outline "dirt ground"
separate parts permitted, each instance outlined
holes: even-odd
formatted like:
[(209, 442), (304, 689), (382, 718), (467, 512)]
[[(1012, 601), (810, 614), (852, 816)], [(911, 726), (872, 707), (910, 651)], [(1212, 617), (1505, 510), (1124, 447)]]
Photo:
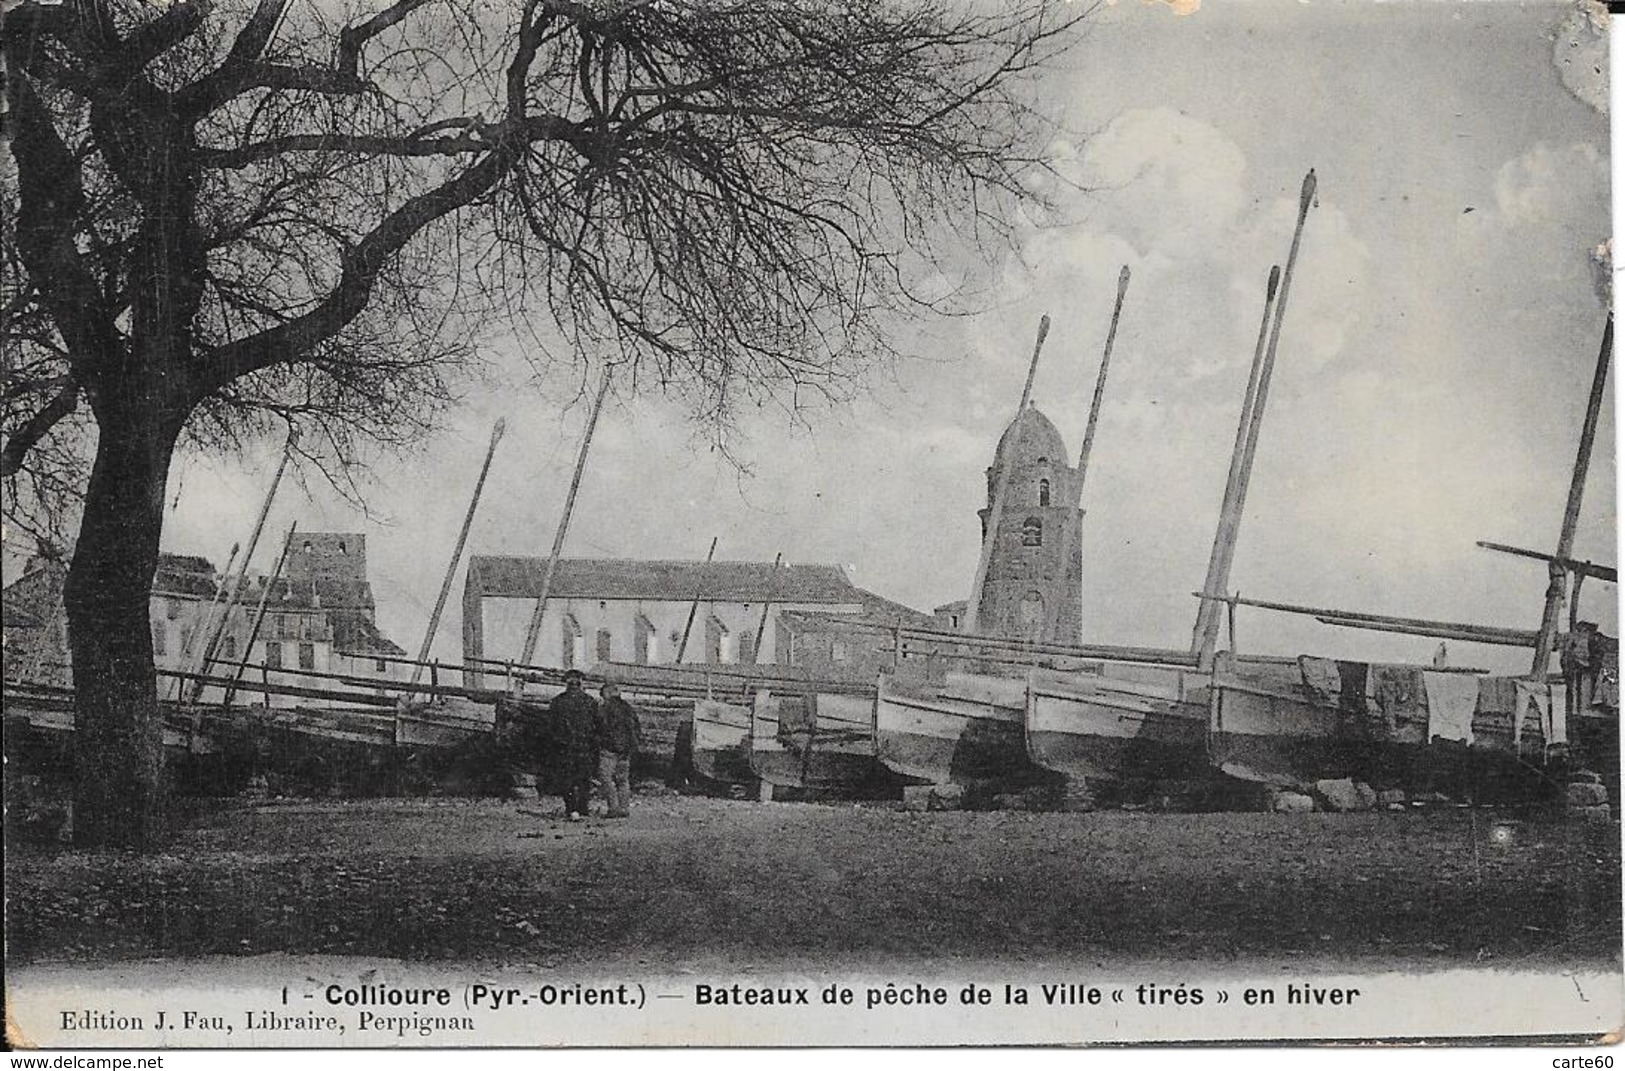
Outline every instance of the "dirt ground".
[(654, 964), (707, 961), (749, 965), (832, 963), (1089, 960), (1285, 961), (1297, 964), (1535, 967), (1616, 962), (1621, 944), (1619, 825), (1585, 825), (1461, 808), (1356, 814), (909, 813), (884, 805), (760, 803), (659, 794), (636, 796), (630, 821), (563, 822), (556, 801), (285, 801), (223, 804), (181, 829), (168, 853), (147, 857), (18, 846), (6, 854), (8, 961), (26, 963), (282, 953), (546, 966), (613, 959)]

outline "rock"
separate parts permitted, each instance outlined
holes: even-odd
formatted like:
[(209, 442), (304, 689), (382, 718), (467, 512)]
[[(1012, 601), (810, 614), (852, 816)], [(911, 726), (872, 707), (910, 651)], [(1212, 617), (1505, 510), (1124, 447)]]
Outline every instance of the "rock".
[(1350, 778), (1319, 780), (1313, 785), (1312, 794), (1328, 811), (1345, 812), (1369, 809), (1375, 802), (1375, 795), (1368, 786), (1359, 785)]
[(1279, 790), (1271, 794), (1269, 801), (1269, 810), (1275, 813), (1309, 813), (1315, 809), (1315, 800), (1308, 795), (1298, 792), (1287, 790)]
[(1570, 807), (1569, 814), (1578, 820), (1590, 824), (1606, 824), (1613, 820), (1611, 809), (1605, 805)]
[(1020, 793), (1023, 800), (1023, 809), (1030, 811), (1040, 812), (1060, 810), (1064, 802), (1064, 791), (1060, 785), (1046, 785), (1030, 785)]
[(1020, 793), (1002, 793), (994, 796), (992, 802), (992, 809), (1003, 811), (1023, 811), (1028, 809), (1026, 797)]
[(1386, 789), (1377, 793), (1377, 804), (1386, 808), (1391, 808), (1395, 805), (1404, 805), (1406, 801), (1406, 793), (1400, 789)]
[(954, 810), (962, 809), (965, 803), (966, 790), (964, 786), (956, 784), (940, 784), (930, 786), (931, 791), (929, 795), (927, 809), (935, 811)]
[(1605, 805), (1608, 801), (1608, 793), (1604, 785), (1587, 781), (1569, 783), (1565, 789), (1565, 801), (1568, 808), (1575, 809)]
[(1368, 784), (1361, 781), (1354, 781), (1354, 789), (1362, 804), (1361, 809), (1366, 810), (1376, 809), (1380, 795)]

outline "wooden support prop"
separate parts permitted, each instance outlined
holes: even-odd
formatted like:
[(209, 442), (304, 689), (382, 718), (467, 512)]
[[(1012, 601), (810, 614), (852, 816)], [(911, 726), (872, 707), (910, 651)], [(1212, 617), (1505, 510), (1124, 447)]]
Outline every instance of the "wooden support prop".
[[(963, 623), (965, 633), (977, 632), (981, 600), (993, 551), (996, 544), (1008, 487), (1010, 465), (1002, 453), (995, 459), (999, 470), (995, 473), (994, 490), (989, 507), (989, 517), (966, 614)], [(1012, 425), (1019, 421), (1028, 406), (1042, 348), (1050, 327), (1049, 315), (1045, 314), (1041, 318), (1033, 351), (1022, 394)], [(1017, 449), (1020, 433), (1018, 429), (1010, 445), (1012, 450)]]
[[(188, 637), (181, 654), (181, 665), (188, 667), (197, 667), (201, 657), (194, 657), (198, 639), (212, 634), (215, 623), (215, 615), (221, 604), (222, 597), (226, 595), (233, 576), (232, 570), (242, 546), (234, 542), (230, 550), (228, 560), (217, 584), (214, 594), (197, 631)], [(166, 689), (168, 700), (177, 700), (183, 683), (177, 679), (171, 679), (172, 688)]]
[(415, 685), (421, 677), (422, 661), (428, 659), (441, 616), (453, 585), (455, 574), (463, 552), (497, 446), (505, 431), (505, 419), (498, 419), (493, 426), (487, 450), (457, 539), (418, 655), (419, 664), (414, 666), (410, 683)]
[(1471, 624), (1370, 614), (1273, 602), (1212, 593), (1193, 592), (1193, 597), (1235, 605), (1313, 617), (1327, 624), (1508, 646), (1531, 647), (1537, 635), (1534, 631)]
[(761, 661), (760, 654), (773, 595), (777, 594), (777, 582), (783, 554), (781, 550), (775, 557), (769, 588), (769, 600), (764, 602), (760, 619), (755, 635), (752, 651), (752, 663), (758, 665)]
[[(279, 464), (264, 499), (229, 597), (226, 601), (220, 620), (211, 633), (201, 652), (195, 668), (214, 658), (220, 641), (229, 624), (231, 613), (241, 596), (249, 567), (287, 465), (301, 436), (297, 428), (290, 429)], [(190, 701), (196, 702), (202, 690), (201, 686), (194, 683), (188, 697)]]
[(1572, 558), (1572, 549), (1596, 432), (1612, 350), (1614, 323), (1611, 313), (1607, 319), (1571, 477), (1571, 482), (1556, 551), (1550, 564), (1550, 577), (1531, 670), (1532, 679), (1545, 679), (1556, 640), (1560, 614), (1564, 600), (1567, 574), (1560, 562)]
[(532, 664), (552, 581), (567, 533), (591, 443), (602, 406), (610, 386), (610, 376), (605, 372), (591, 411), (554, 541), (529, 625), (519, 662), (526, 665)]
[[(698, 606), (704, 591), (703, 580), (696, 587), (696, 592), (691, 604), (675, 661), (680, 664), (685, 654)], [(714, 535), (705, 562), (708, 567), (713, 560), (719, 537)]]
[(240, 681), (250, 661), (253, 648), (261, 629), (271, 593), (281, 575), (297, 529), (296, 521), (289, 528), (282, 552), (278, 558), (272, 573), (266, 580), (245, 643), (241, 658), (233, 674), (234, 685), (227, 688), (221, 705), (228, 707), (233, 697), (235, 682)]

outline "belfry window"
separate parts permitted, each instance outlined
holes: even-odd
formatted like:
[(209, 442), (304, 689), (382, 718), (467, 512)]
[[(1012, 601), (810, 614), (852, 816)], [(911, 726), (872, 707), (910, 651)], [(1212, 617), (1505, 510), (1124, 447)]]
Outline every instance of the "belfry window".
[(1040, 506), (1050, 506), (1050, 482), (1046, 479), (1040, 479), (1038, 483), (1038, 497)]
[(1042, 545), (1042, 521), (1036, 517), (1029, 517), (1022, 524), (1022, 545), (1026, 547), (1036, 547)]

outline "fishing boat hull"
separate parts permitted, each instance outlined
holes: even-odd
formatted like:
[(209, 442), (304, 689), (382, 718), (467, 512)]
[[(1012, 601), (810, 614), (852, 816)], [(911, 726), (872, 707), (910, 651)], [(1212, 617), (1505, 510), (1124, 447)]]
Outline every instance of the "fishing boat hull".
[(750, 766), (754, 774), (763, 782), (780, 787), (855, 793), (881, 787), (891, 778), (877, 757), (873, 729), (873, 699), (862, 697), (816, 693), (803, 696), (780, 696), (764, 691), (757, 694), (752, 713)]
[(751, 768), (751, 709), (706, 698), (695, 701), (692, 718), (693, 731), (692, 764), (695, 772), (705, 779), (726, 784), (749, 784), (755, 776)]
[(1349, 728), (1339, 706), (1310, 694), (1307, 689), (1284, 676), (1224, 673), (1216, 674), (1211, 688), (1208, 744), (1210, 763), (1223, 773), (1242, 780), (1282, 787), (1301, 787), (1319, 780), (1362, 776), (1370, 766), (1373, 753), (1371, 744)]
[(1206, 678), (1172, 669), (1160, 674), (1143, 673), (1142, 679), (1118, 679), (1104, 675), (1034, 670), (1029, 681), (1025, 726), (1027, 751), (1037, 765), (1072, 778), (1109, 782), (1195, 777), (1205, 772), (1208, 717), (1208, 691)]
[(1025, 680), (950, 673), (944, 685), (903, 685), (887, 674), (880, 677), (875, 716), (875, 745), (878, 758), (888, 768), (905, 777), (924, 782), (974, 784), (986, 782), (1033, 783), (1047, 774), (1028, 759), (1024, 732)]

